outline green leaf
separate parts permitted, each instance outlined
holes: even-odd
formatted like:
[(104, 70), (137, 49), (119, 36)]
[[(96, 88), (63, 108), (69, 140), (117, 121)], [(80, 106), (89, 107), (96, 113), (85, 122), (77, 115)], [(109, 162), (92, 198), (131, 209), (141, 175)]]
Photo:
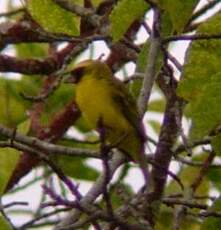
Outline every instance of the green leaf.
[[(11, 148), (0, 148), (0, 194), (2, 194), (7, 184), (16, 165), (19, 158), (20, 153), (18, 150)], [(17, 130), (18, 132), (23, 134), (27, 134), (30, 128), (30, 119), (28, 119), (18, 125)]]
[(148, 107), (148, 111), (160, 112), (160, 113), (164, 112), (166, 104), (164, 103), (166, 103), (164, 99), (156, 99), (158, 100), (154, 100), (149, 103)]
[(41, 115), (41, 120), (42, 124), (46, 124), (50, 123), (51, 120), (54, 115), (62, 110), (65, 106), (66, 105), (73, 99), (74, 95), (74, 89), (72, 85), (70, 84), (62, 84), (47, 100), (45, 104), (45, 107), (43, 112)]
[(0, 194), (3, 194), (5, 188), (7, 184), (16, 165), (19, 158), (19, 151), (16, 150), (11, 148), (0, 148)]
[[(111, 202), (114, 209), (115, 209), (125, 204), (125, 200), (121, 198), (123, 197), (122, 196), (126, 199), (131, 199), (131, 198), (134, 194), (132, 189), (130, 185), (122, 183), (116, 183), (118, 184), (111, 185), (109, 190), (111, 199)], [(100, 204), (101, 206), (105, 208), (106, 204), (103, 199)], [(121, 196), (119, 194), (120, 192)]]
[(221, 134), (219, 134), (217, 135), (212, 138), (211, 144), (213, 148), (213, 149), (217, 156), (221, 156)]
[(141, 78), (136, 78), (138, 79), (131, 80), (128, 85), (128, 89), (133, 98), (136, 100), (136, 97), (137, 99), (140, 93), (141, 88), (143, 83), (143, 79)]
[(94, 7), (96, 7), (100, 5), (104, 0), (91, 0), (92, 3)]
[(132, 81), (131, 81), (129, 85), (129, 90), (131, 93), (131, 94), (134, 98), (138, 98), (140, 92), (140, 88), (141, 90), (143, 80), (141, 79), (136, 79)]
[(221, 124), (221, 114), (219, 105), (221, 104), (221, 73), (219, 73), (211, 78), (209, 83), (205, 85), (200, 96), (193, 102), (189, 105), (191, 110), (193, 123), (191, 131), (191, 137), (194, 139), (200, 139), (208, 134), (219, 125)]
[(161, 35), (164, 36), (168, 36), (172, 35), (174, 30), (172, 21), (171, 20), (169, 12), (165, 11), (164, 11), (161, 17)]
[(194, 9), (199, 1), (200, 0), (184, 0), (186, 1), (180, 0), (159, 0), (157, 1), (156, 1), (163, 10), (165, 10), (165, 12), (169, 14), (170, 18), (171, 21), (173, 26), (173, 30), (178, 33), (182, 32), (185, 26), (190, 18), (192, 14)]
[(15, 47), (17, 55), (20, 58), (40, 58), (46, 56), (48, 49), (48, 44), (29, 43), (28, 43), (24, 43), (20, 44), (16, 44)]
[[(182, 182), (185, 188), (191, 187), (190, 186), (198, 174), (199, 172), (199, 168), (195, 167), (187, 166), (188, 167), (184, 167), (176, 174), (177, 176)], [(205, 178), (197, 189), (196, 194), (194, 195), (206, 196), (208, 195), (209, 189), (209, 182), (207, 178)], [(168, 185), (166, 189), (166, 193), (164, 194), (168, 195), (181, 192), (181, 188), (180, 187), (176, 181), (172, 180)]]
[[(221, 218), (215, 217), (210, 217), (206, 218), (204, 222), (202, 224), (200, 230), (209, 230), (207, 229), (216, 230), (220, 230), (221, 222)], [(220, 212), (221, 210), (221, 200), (220, 198), (216, 200), (211, 207), (210, 209), (209, 207), (209, 211), (216, 211)]]
[[(16, 150), (11, 148), (0, 148), (0, 194), (2, 194), (3, 193), (6, 186), (16, 165), (19, 158), (19, 151)], [(8, 95), (8, 100), (2, 101), (5, 102), (1, 104), (0, 120), (3, 119), (1, 122), (3, 124), (11, 124), (12, 126), (11, 120), (15, 121), (14, 125), (19, 121), (20, 113), (21, 113), (23, 119), (24, 117), (24, 110), (18, 111), (20, 106), (22, 106), (19, 102), (14, 99), (10, 93), (10, 98)], [(25, 134), (29, 131), (30, 125), (30, 121), (29, 119), (25, 121), (18, 125), (18, 132)], [(4, 109), (7, 109), (8, 113), (4, 114)], [(9, 120), (10, 122), (7, 121), (7, 116), (10, 117)], [(0, 99), (4, 100), (4, 97), (1, 97)], [(5, 93), (3, 92), (1, 91), (1, 93)]]
[(76, 157), (77, 158), (75, 158), (68, 156), (62, 156), (57, 159), (57, 163), (59, 167), (61, 167), (65, 174), (73, 178), (83, 180), (93, 181), (97, 178), (99, 174), (96, 170), (85, 164), (84, 160), (81, 159)]
[(28, 0), (28, 4), (27, 5), (29, 12), (34, 19), (35, 20), (47, 31), (53, 33), (70, 35), (71, 36), (75, 36), (79, 35), (79, 17), (78, 17), (72, 13), (60, 7), (52, 0)]
[(11, 228), (3, 216), (0, 215), (0, 222), (1, 230), (13, 230)]
[(110, 16), (111, 28), (111, 34), (115, 42), (122, 38), (125, 33), (133, 22), (138, 19), (139, 19), (144, 15), (148, 8), (148, 4), (143, 0), (135, 0), (137, 1), (131, 0), (122, 0), (117, 2), (117, 4), (112, 11)]
[(143, 46), (139, 54), (137, 61), (137, 71), (140, 72), (144, 72), (147, 64), (149, 49), (149, 44), (150, 46), (149, 42), (146, 42)]
[(100, 144), (98, 138), (99, 137), (92, 132), (88, 133), (87, 134), (87, 138), (84, 143), (84, 141), (73, 140), (75, 139), (69, 138), (63, 139), (58, 142), (58, 144), (69, 147), (79, 148), (84, 149), (87, 151), (88, 149), (98, 151), (98, 155), (99, 154), (99, 150)]
[(148, 120), (148, 123), (153, 129), (156, 133), (159, 133), (160, 131), (161, 126), (159, 121), (153, 120)]
[(221, 173), (220, 168), (210, 168), (207, 173), (207, 177), (209, 180), (209, 181), (212, 185), (213, 186), (220, 191), (221, 191), (221, 182), (220, 184)]
[(26, 106), (22, 99), (19, 95), (19, 81), (10, 80), (0, 79), (0, 103), (1, 107), (0, 112), (0, 123), (11, 126), (14, 126), (22, 121), (26, 118)]
[(167, 230), (171, 229), (172, 221), (172, 217), (173, 215), (171, 211), (168, 207), (162, 206), (161, 211), (160, 209), (159, 220), (161, 221), (157, 221), (156, 224), (156, 230)]
[[(195, 100), (201, 93), (205, 85), (210, 82), (211, 77), (220, 71), (221, 53), (221, 40), (210, 40), (194, 41), (188, 49), (186, 57), (186, 63), (185, 63), (183, 76), (178, 88), (178, 94), (182, 97), (189, 101)], [(197, 31), (197, 33), (204, 33), (208, 34), (221, 33), (221, 13), (209, 19), (206, 23), (202, 24)]]
[(89, 132), (91, 131), (91, 127), (89, 125), (87, 121), (85, 121), (85, 120), (81, 115), (80, 117), (75, 123), (75, 127), (76, 127), (83, 133)]
[[(179, 96), (183, 97), (190, 102), (187, 108), (188, 110), (188, 114), (193, 121), (193, 125), (191, 135), (193, 139), (201, 138), (206, 135), (218, 125), (220, 124), (221, 120), (219, 105), (221, 99), (221, 95), (220, 91), (221, 87), (221, 73), (220, 69), (221, 55), (221, 41), (212, 39), (213, 40), (205, 40), (197, 41), (193, 42), (188, 51), (188, 54), (186, 58), (187, 61), (184, 67), (184, 71), (183, 78), (179, 84), (178, 91)], [(209, 34), (221, 32), (221, 15), (219, 14), (211, 18), (205, 23), (200, 26), (197, 33), (205, 33)]]
[[(149, 45), (150, 45), (148, 40), (143, 46), (139, 54), (137, 61), (136, 72), (139, 73), (144, 74), (146, 69), (146, 67), (148, 63)], [(142, 87), (143, 79), (136, 79), (132, 81), (131, 81), (129, 85), (129, 89), (133, 97), (136, 98), (139, 96), (141, 87)], [(157, 62), (156, 67), (157, 71), (159, 71), (162, 65), (162, 62), (163, 58), (161, 54), (160, 54), (158, 58), (157, 57)]]
[(22, 96), (21, 98), (21, 93), (25, 94), (26, 95), (32, 96), (36, 96), (41, 88), (43, 80), (42, 76), (36, 75), (35, 75), (31, 77), (27, 75), (23, 75), (21, 80), (17, 82), (17, 89), (15, 89), (15, 95), (17, 95), (17, 98), (21, 100), (22, 102), (26, 104), (31, 105), (31, 103), (23, 98)]
[(27, 134), (30, 129), (31, 123), (31, 121), (32, 120), (28, 119), (23, 122), (19, 124), (17, 129), (19, 133), (23, 134)]
[[(174, 220), (174, 216), (173, 209), (170, 208), (172, 207), (162, 206), (161, 210), (160, 211), (160, 215), (158, 216), (158, 220), (160, 220), (156, 222), (156, 226), (155, 229), (158, 230), (171, 230), (173, 227)], [(199, 222), (197, 222), (197, 220), (187, 215), (183, 217), (180, 223), (179, 228), (181, 230), (195, 230), (199, 229)]]
[[(143, 46), (140, 52), (138, 57), (137, 62), (136, 72), (140, 73), (144, 73), (147, 63), (149, 48), (149, 42), (146, 42)], [(134, 98), (137, 98), (139, 96), (140, 90), (141, 89), (143, 80), (141, 79), (136, 79), (129, 83), (129, 89)]]

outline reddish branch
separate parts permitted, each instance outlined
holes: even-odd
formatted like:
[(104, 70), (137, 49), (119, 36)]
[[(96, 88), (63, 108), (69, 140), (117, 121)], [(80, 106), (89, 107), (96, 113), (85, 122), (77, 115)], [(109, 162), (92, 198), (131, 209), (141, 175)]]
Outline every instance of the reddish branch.
[[(18, 60), (15, 58), (9, 57), (5, 55), (0, 56), (0, 72), (2, 67), (6, 71), (12, 71), (12, 68), (16, 72), (24, 72), (30, 74), (34, 74), (38, 73), (41, 74), (54, 72), (58, 69), (61, 68), (69, 54), (73, 53), (77, 54), (79, 52), (83, 49), (84, 45), (76, 45), (75, 43), (71, 43), (65, 47), (65, 48), (42, 61), (34, 60)], [(35, 104), (31, 113), (32, 130), (39, 139), (45, 140), (49, 140), (54, 142), (60, 138), (65, 132), (74, 122), (79, 116), (79, 112), (76, 108), (76, 105), (73, 101), (66, 106), (63, 111), (53, 117), (51, 123), (46, 127), (41, 127), (39, 120), (44, 107), (45, 100), (44, 102), (38, 103)], [(21, 157), (17, 165), (7, 186), (7, 190), (11, 188), (15, 184), (34, 167), (38, 165), (39, 159), (35, 157), (31, 157), (28, 153), (24, 153)], [(45, 83), (42, 90), (43, 93), (47, 92), (50, 88), (51, 83), (56, 80), (53, 76), (49, 76), (51, 77), (46, 78)], [(1, 62), (1, 57), (5, 60)]]
[[(157, 146), (156, 152), (154, 156), (154, 161), (158, 164), (168, 169), (173, 154), (172, 149), (172, 148), (175, 143), (178, 134), (179, 128), (177, 124), (176, 111), (178, 109), (180, 109), (181, 104), (179, 98), (174, 94), (172, 94), (168, 99), (165, 112), (162, 126), (159, 138), (159, 142)], [(160, 200), (163, 194), (167, 178), (167, 172), (166, 174), (164, 169), (163, 171), (162, 169), (157, 167), (153, 167), (152, 173), (153, 183), (153, 190), (148, 196), (148, 200), (150, 204), (155, 204), (153, 203)], [(151, 210), (149, 218), (150, 218), (150, 222), (154, 223), (154, 217), (153, 210)]]
[(106, 62), (113, 70), (114, 71), (118, 70), (122, 65), (130, 61), (134, 61), (136, 60), (138, 55), (137, 54), (135, 51), (129, 48), (124, 44), (119, 42), (119, 43), (114, 44), (111, 48), (111, 53), (106, 61)]
[[(80, 114), (78, 110), (74, 101), (72, 101), (65, 107), (63, 111), (54, 116), (54, 117), (48, 127), (43, 130), (39, 133), (38, 134), (38, 138), (42, 139), (43, 140), (47, 139), (51, 139), (51, 142), (56, 142), (66, 131), (78, 118)], [(36, 157), (34, 157), (24, 153), (21, 157), (16, 167), (8, 184), (7, 189), (8, 190), (9, 189), (19, 181), (22, 177), (28, 173), (31, 169), (39, 164), (39, 159)], [(44, 131), (47, 130), (47, 132)]]
[[(0, 55), (0, 72), (13, 72), (27, 74), (37, 74), (48, 75), (58, 70), (62, 67), (63, 63), (70, 52), (76, 55), (84, 49), (90, 41), (85, 42), (73, 42), (71, 43), (61, 50), (56, 52), (42, 60), (32, 59), (26, 59), (22, 60), (5, 55)], [(74, 102), (72, 102), (64, 108), (64, 110), (53, 118), (51, 123), (46, 127), (41, 127), (39, 120), (44, 107), (44, 102), (34, 104), (31, 114), (32, 126), (32, 130), (39, 139), (45, 140), (49, 140), (52, 142), (56, 142), (74, 122), (78, 118), (79, 113)], [(14, 44), (22, 42), (52, 42), (56, 41), (56, 37), (52, 38), (45, 33), (41, 33), (38, 27), (34, 23), (34, 27), (31, 27), (32, 21), (21, 21), (14, 23), (9, 22), (0, 25), (1, 47), (3, 47), (9, 44)], [(21, 156), (19, 163), (14, 171), (10, 181), (9, 181), (7, 189), (11, 188), (15, 184), (34, 167), (39, 164), (39, 159), (36, 157), (31, 157), (29, 154), (25, 153)], [(137, 56), (136, 52), (134, 50), (130, 49), (123, 43), (119, 43), (110, 48), (112, 49), (111, 54), (107, 61), (111, 67), (118, 63), (124, 63), (132, 60), (136, 60)], [(127, 36), (128, 38), (133, 37), (139, 28), (139, 23), (135, 22), (128, 31)], [(45, 88), (41, 91), (46, 93), (49, 89), (50, 83), (54, 81), (53, 76), (50, 76), (45, 82)], [(111, 8), (113, 3), (104, 5), (107, 8)], [(89, 32), (82, 29), (81, 36)], [(102, 16), (102, 6), (98, 11)], [(91, 35), (95, 29), (91, 27), (90, 33)], [(119, 50), (123, 50), (120, 53)]]
[(176, 94), (176, 89), (177, 83), (171, 74), (170, 79), (170, 83), (168, 83), (164, 75), (160, 74), (157, 79), (157, 82), (164, 93), (167, 101), (160, 133), (159, 135), (159, 139), (153, 160), (157, 163), (156, 164), (161, 166), (162, 168), (154, 166), (151, 173), (151, 177), (153, 180), (151, 188), (148, 191), (147, 198), (148, 208), (147, 217), (152, 226), (156, 222), (154, 213), (156, 207), (159, 208), (159, 201), (162, 197), (167, 179), (167, 174), (164, 169), (168, 169), (172, 158), (173, 154), (172, 148), (176, 142), (177, 136), (178, 136), (180, 127), (179, 128), (180, 121), (182, 114), (182, 106), (183, 102)]
[(22, 60), (11, 56), (5, 55), (0, 55), (0, 71), (3, 72), (12, 72), (26, 74), (49, 74), (59, 69), (59, 64), (56, 59), (53, 58), (55, 57), (50, 57), (43, 60), (32, 59), (28, 59)]
[(126, 44), (125, 43), (123, 40), (119, 42), (114, 44), (110, 47), (111, 51), (111, 52), (106, 61), (106, 62), (113, 70), (117, 70), (118, 69), (125, 63), (131, 61), (136, 61), (137, 59), (138, 54), (137, 53), (137, 49), (136, 51), (128, 45), (130, 42), (133, 44), (133, 39), (138, 31), (140, 27), (140, 23), (137, 21), (135, 21), (130, 27), (126, 33), (125, 36), (129, 42)]
[(194, 193), (200, 185), (202, 183), (203, 179), (211, 165), (213, 160), (215, 156), (215, 153), (213, 152), (211, 152), (208, 156), (203, 163), (203, 164), (199, 172), (199, 173), (191, 185), (192, 191)]
[(1, 37), (0, 44), (0, 48), (2, 48), (9, 44), (15, 44), (23, 42), (29, 43), (30, 42), (52, 42), (55, 40), (55, 36), (54, 38), (46, 35), (46, 33), (39, 33), (38, 28), (38, 30), (33, 28), (33, 24), (32, 24), (28, 21), (24, 21), (14, 22), (6, 21), (8, 22), (1, 23), (0, 26), (0, 39)]
[(86, 48), (87, 44), (84, 42), (77, 44), (73, 42), (74, 43), (71, 43), (63, 49), (57, 52), (56, 55), (52, 55), (42, 60), (34, 59), (26, 59), (22, 60), (17, 58), (6, 55), (0, 55), (0, 72), (13, 72), (32, 75), (30, 74), (40, 74), (44, 75), (50, 74), (60, 69), (63, 64), (65, 57), (71, 52), (76, 55), (80, 52), (85, 48)]

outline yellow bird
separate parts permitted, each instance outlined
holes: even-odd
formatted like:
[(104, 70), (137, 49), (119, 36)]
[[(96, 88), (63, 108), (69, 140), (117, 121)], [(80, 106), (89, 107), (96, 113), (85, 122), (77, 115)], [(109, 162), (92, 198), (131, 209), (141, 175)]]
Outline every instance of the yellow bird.
[[(129, 92), (122, 82), (113, 77), (111, 70), (105, 63), (97, 60), (88, 60), (78, 63), (71, 72), (71, 76), (69, 77), (68, 82), (76, 83), (76, 102), (80, 109), (84, 118), (92, 129), (97, 129), (100, 120), (105, 130), (105, 139), (111, 146), (116, 144), (118, 149), (130, 157), (130, 159), (138, 163), (141, 167), (144, 174), (145, 174), (146, 163), (144, 159), (144, 147), (145, 137), (138, 114), (136, 104)], [(146, 181), (146, 175), (144, 175)]]

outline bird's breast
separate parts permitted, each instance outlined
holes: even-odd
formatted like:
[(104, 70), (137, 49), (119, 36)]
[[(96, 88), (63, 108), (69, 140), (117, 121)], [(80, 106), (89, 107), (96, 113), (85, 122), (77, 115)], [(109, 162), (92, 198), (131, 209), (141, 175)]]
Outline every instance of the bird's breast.
[(79, 83), (76, 90), (76, 101), (83, 115), (88, 122), (92, 128), (96, 128), (98, 120), (101, 119), (107, 127), (114, 129), (127, 129), (130, 125), (121, 112), (117, 103), (114, 99), (111, 87), (108, 81), (94, 79), (90, 78), (92, 79), (87, 79)]
[(93, 129), (97, 128), (98, 122), (101, 119), (105, 128), (107, 140), (112, 144), (116, 144), (120, 141), (119, 147), (127, 152), (131, 155), (133, 159), (137, 159), (135, 153), (138, 153), (140, 151), (141, 143), (134, 128), (126, 118), (122, 110), (123, 109), (114, 98), (115, 98), (114, 90), (111, 86), (108, 81), (102, 80), (98, 80), (91, 78), (89, 78), (78, 83), (76, 90), (76, 101), (84, 117), (88, 123)]

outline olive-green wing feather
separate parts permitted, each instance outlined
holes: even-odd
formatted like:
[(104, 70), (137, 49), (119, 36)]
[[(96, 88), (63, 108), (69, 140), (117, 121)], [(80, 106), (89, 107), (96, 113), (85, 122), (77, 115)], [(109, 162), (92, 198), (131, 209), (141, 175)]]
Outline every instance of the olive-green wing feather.
[(141, 127), (141, 123), (139, 117), (136, 104), (134, 99), (129, 93), (129, 92), (122, 82), (118, 81), (117, 79), (113, 79), (112, 83), (113, 85), (112, 90), (113, 88), (113, 99), (120, 105), (119, 108), (124, 116), (130, 123), (135, 129), (140, 137), (140, 138), (145, 139), (144, 135), (145, 136), (143, 131)]

